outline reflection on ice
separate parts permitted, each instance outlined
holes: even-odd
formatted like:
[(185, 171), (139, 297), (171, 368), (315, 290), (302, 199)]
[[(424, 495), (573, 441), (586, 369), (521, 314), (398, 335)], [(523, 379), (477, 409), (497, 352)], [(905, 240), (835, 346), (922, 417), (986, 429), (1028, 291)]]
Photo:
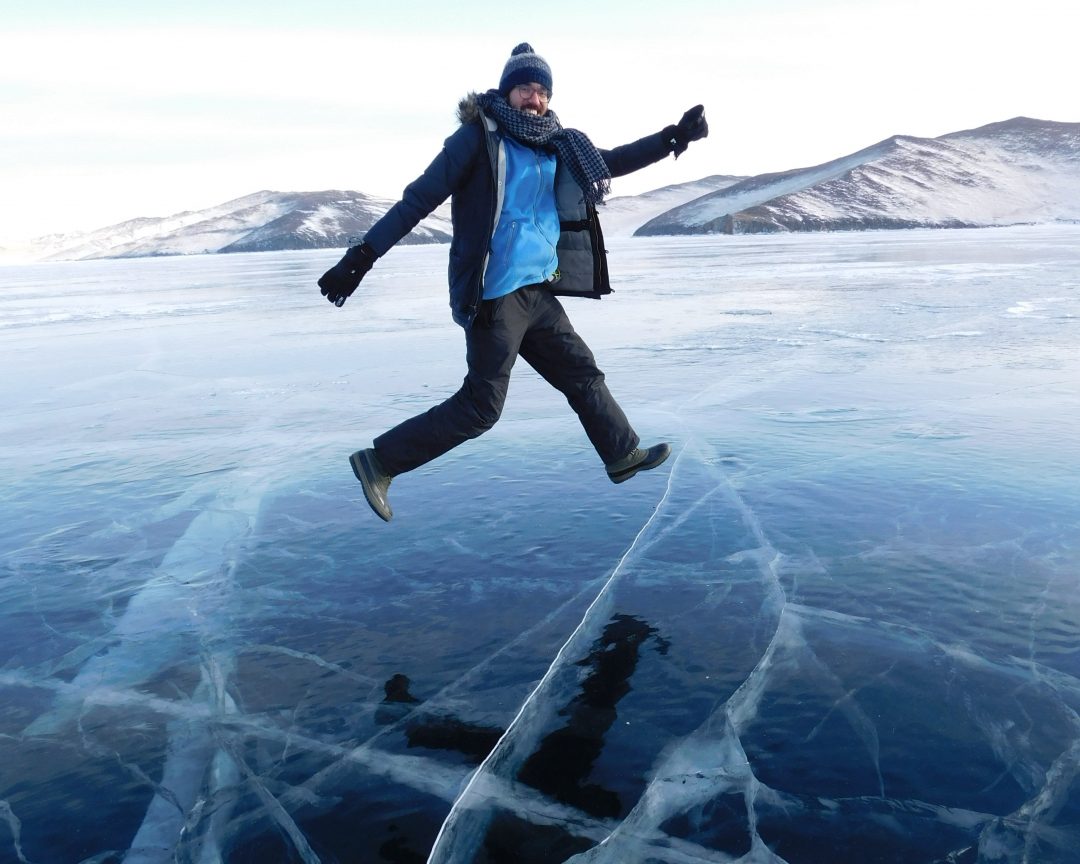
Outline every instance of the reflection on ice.
[[(507, 730), (472, 777), (445, 820), (429, 857), (430, 862), (467, 861), (476, 856), (487, 832), (491, 806), (498, 806), (502, 786), (488, 781), (490, 774), (511, 784), (518, 779), (542, 792), (552, 793), (556, 787), (562, 790), (561, 798), (588, 812), (599, 809), (595, 815), (619, 816), (619, 806), (607, 807), (602, 800), (606, 796), (618, 797), (607, 790), (593, 788), (573, 790), (573, 779), (565, 776), (565, 766), (553, 776), (549, 773), (556, 755), (543, 755), (548, 746), (565, 759), (565, 749), (584, 746), (598, 752), (607, 728), (614, 720), (615, 699), (611, 701), (595, 737), (587, 731), (570, 732), (569, 741), (552, 741), (557, 732), (550, 731), (542, 743), (538, 738), (579, 696), (578, 667), (589, 662), (587, 657), (596, 654), (601, 661), (605, 650), (611, 650), (613, 639), (603, 637), (619, 624), (619, 618), (611, 619), (624, 570), (635, 557), (638, 543), (649, 530), (667, 498), (667, 494), (605, 582), (537, 685), (525, 700)], [(591, 761), (586, 754), (585, 764), (579, 766), (582, 776), (588, 776)], [(655, 632), (647, 625), (641, 625), (639, 636)], [(596, 646), (590, 654), (588, 646), (595, 642)], [(581, 807), (582, 800), (587, 800), (590, 806)], [(480, 803), (473, 798), (481, 794)], [(628, 679), (632, 669), (625, 672)]]
[(400, 249), (348, 313), (328, 308), (310, 288), (326, 257), (312, 252), (6, 268), (0, 318), (5, 334), (0, 430), (6, 480), (0, 515), (0, 861), (39, 862), (594, 862), (1073, 862), (1080, 839), (1080, 624), (1075, 486), (1080, 258), (1075, 227), (991, 231), (618, 241), (616, 295), (572, 311), (641, 432), (672, 440), (677, 454), (661, 472), (613, 488), (560, 400), (522, 368), (501, 423), (481, 440), (394, 484), (395, 523), (372, 520), (344, 458), (372, 434), (457, 387), (461, 341), (444, 308), (445, 249)]

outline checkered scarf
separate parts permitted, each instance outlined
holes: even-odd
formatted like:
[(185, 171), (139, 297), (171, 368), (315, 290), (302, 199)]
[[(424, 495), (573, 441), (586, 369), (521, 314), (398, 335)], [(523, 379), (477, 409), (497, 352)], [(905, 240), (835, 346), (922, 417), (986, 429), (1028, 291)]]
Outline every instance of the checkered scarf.
[(578, 130), (563, 128), (555, 113), (549, 109), (543, 116), (532, 115), (514, 108), (495, 89), (477, 96), (477, 104), (487, 113), (493, 117), (506, 133), (521, 143), (532, 147), (553, 146), (558, 156), (569, 168), (571, 174), (582, 190), (586, 201), (594, 205), (599, 204), (610, 191), (611, 172), (599, 152), (586, 135)]

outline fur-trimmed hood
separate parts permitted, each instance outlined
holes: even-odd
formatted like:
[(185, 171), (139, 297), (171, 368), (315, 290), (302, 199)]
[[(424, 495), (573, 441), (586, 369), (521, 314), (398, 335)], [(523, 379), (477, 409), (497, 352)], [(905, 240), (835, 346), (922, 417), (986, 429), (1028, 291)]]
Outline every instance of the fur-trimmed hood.
[(479, 122), (481, 118), (481, 110), (477, 100), (478, 94), (474, 91), (469, 91), (459, 102), (457, 110), (457, 115), (459, 122), (463, 125), (470, 123)]

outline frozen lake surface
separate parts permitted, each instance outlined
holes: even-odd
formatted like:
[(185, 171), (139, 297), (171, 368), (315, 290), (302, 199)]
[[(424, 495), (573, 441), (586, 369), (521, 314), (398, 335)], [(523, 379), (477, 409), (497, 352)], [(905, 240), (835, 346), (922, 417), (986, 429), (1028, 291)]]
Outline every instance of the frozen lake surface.
[(1080, 225), (987, 230), (611, 241), (614, 296), (566, 304), (643, 440), (673, 442), (667, 465), (613, 486), (561, 396), (519, 364), (502, 421), (487, 435), (393, 483), (394, 522), (384, 525), (368, 509), (346, 459), (382, 430), (452, 393), (464, 375), (463, 338), (446, 309), (446, 247), (394, 249), (340, 311), (322, 300), (313, 282), (338, 253), (300, 252), (0, 267), (0, 449), (0, 863), (309, 862), (671, 862), (1080, 862)]

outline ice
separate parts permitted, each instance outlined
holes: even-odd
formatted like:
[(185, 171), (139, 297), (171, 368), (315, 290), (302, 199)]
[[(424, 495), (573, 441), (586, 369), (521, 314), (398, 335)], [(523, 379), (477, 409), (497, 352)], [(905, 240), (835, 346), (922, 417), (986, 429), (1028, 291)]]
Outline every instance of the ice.
[(24, 265), (0, 269), (0, 443), (5, 479), (0, 508), (0, 862), (604, 862), (1074, 862), (1080, 842), (1080, 501), (1077, 497), (1080, 227), (1064, 225), (971, 231), (609, 240), (615, 294), (602, 301), (565, 301), (644, 441), (671, 440), (673, 458), (624, 485), (611, 485), (565, 402), (523, 364), (494, 430), (392, 485), (395, 520), (385, 525), (369, 511), (345, 460), (375, 434), (454, 391), (463, 376), (463, 339), (445, 304), (445, 247), (395, 248), (341, 310), (324, 302), (313, 283), (337, 253), (297, 252)]

